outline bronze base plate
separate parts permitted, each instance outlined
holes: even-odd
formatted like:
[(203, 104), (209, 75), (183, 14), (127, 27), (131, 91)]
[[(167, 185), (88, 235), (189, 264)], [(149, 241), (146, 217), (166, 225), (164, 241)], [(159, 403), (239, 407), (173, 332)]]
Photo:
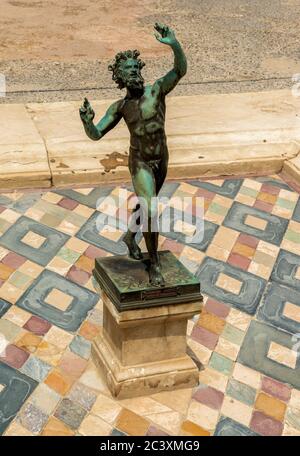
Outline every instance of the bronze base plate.
[(118, 311), (122, 311), (141, 308), (147, 308), (155, 306), (189, 302), (194, 301), (202, 301), (202, 296), (200, 292), (200, 281), (169, 251), (161, 251), (159, 254), (162, 271), (165, 282), (165, 287), (154, 287), (150, 285), (148, 271), (150, 264), (148, 254), (144, 254), (143, 260), (136, 260), (123, 256), (111, 256), (103, 258), (97, 258), (95, 261), (95, 268), (93, 272), (94, 277), (101, 289), (105, 292), (116, 307)]

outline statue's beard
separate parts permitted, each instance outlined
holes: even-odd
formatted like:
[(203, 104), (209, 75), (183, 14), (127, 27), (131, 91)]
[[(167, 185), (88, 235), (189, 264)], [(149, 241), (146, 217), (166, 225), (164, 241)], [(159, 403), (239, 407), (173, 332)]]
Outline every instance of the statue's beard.
[(138, 90), (142, 90), (144, 86), (144, 80), (142, 76), (141, 75), (137, 75), (137, 76), (127, 78), (125, 81), (125, 86), (130, 89)]

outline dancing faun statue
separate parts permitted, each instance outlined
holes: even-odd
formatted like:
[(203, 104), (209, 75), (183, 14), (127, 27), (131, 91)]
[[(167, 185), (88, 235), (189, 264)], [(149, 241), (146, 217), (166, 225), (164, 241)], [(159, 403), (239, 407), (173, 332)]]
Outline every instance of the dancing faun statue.
[[(120, 89), (126, 88), (126, 96), (111, 105), (104, 116), (96, 125), (93, 121), (95, 114), (89, 102), (86, 98), (79, 111), (87, 136), (93, 140), (99, 140), (123, 118), (128, 127), (130, 134), (129, 165), (133, 186), (137, 196), (140, 200), (133, 211), (140, 216), (130, 220), (142, 229), (150, 260), (149, 275), (150, 285), (163, 288), (164, 282), (158, 252), (158, 238), (157, 207), (153, 202), (161, 189), (167, 173), (168, 159), (168, 151), (165, 130), (165, 97), (177, 84), (187, 71), (187, 64), (185, 55), (180, 44), (176, 38), (174, 31), (167, 26), (157, 23), (154, 27), (156, 31), (155, 36), (158, 41), (171, 47), (174, 54), (174, 66), (166, 75), (156, 80), (153, 84), (145, 85), (141, 70), (145, 64), (139, 57), (140, 53), (136, 50), (129, 50), (117, 53), (114, 63), (108, 67), (112, 74), (112, 78), (117, 84)], [(143, 257), (135, 238), (137, 230), (129, 223), (128, 230), (123, 239), (129, 250), (130, 257), (140, 261)]]

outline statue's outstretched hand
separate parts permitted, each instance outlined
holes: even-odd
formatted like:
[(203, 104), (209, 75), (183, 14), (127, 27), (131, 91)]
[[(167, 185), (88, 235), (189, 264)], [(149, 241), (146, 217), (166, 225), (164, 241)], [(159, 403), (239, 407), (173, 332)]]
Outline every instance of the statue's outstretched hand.
[(154, 28), (158, 33), (154, 33), (155, 38), (160, 42), (164, 44), (171, 45), (175, 43), (177, 41), (173, 30), (167, 26), (160, 23), (155, 23)]
[(88, 123), (92, 122), (95, 116), (95, 113), (90, 104), (87, 98), (84, 98), (84, 102), (82, 106), (79, 110), (80, 116), (83, 123)]

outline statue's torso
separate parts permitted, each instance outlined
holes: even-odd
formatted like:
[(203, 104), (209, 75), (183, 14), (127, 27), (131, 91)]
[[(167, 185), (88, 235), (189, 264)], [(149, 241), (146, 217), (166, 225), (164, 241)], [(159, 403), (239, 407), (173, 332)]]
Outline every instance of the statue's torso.
[(130, 153), (136, 157), (145, 160), (150, 160), (163, 158), (167, 153), (166, 140), (164, 128), (165, 120), (165, 101), (160, 92), (159, 84), (155, 84), (146, 86), (143, 96), (137, 99), (124, 99), (121, 110), (124, 119), (130, 132)]

